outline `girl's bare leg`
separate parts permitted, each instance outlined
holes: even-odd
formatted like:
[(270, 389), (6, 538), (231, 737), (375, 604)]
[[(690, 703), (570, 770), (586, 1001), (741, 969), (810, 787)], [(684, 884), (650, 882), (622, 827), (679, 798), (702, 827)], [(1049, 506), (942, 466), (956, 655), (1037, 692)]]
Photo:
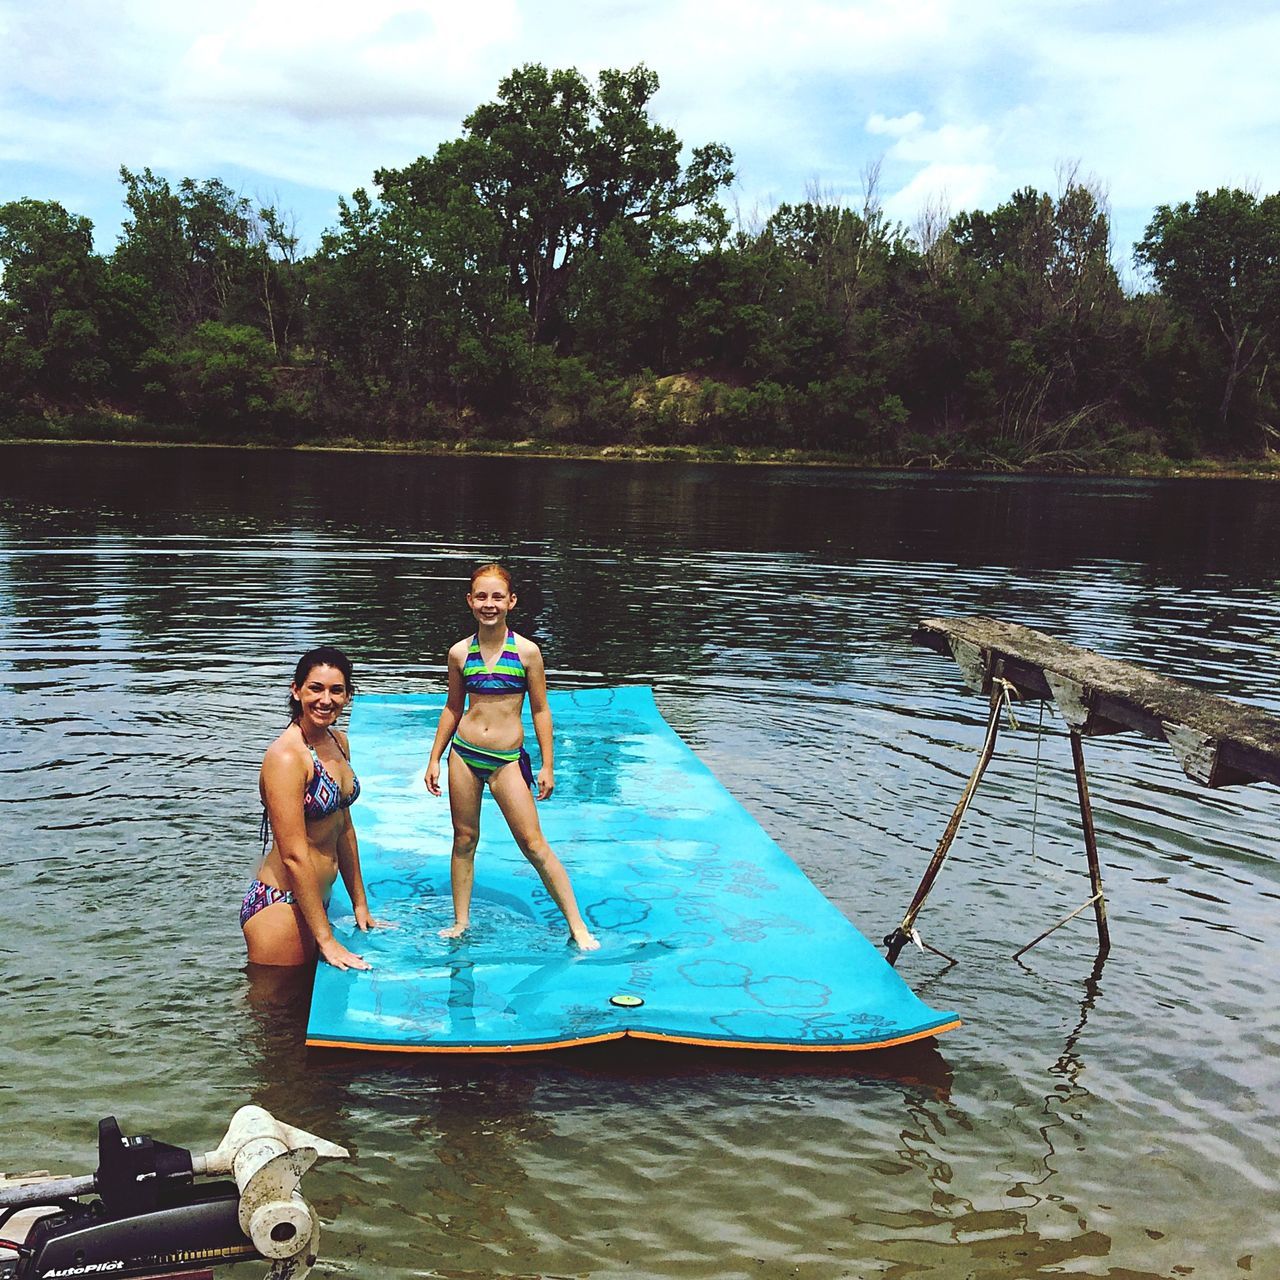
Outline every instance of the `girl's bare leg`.
[(480, 810), (483, 785), (470, 768), (455, 752), (450, 752), (448, 763), (448, 790), (453, 832), (450, 877), (455, 924), (439, 931), (441, 937), (452, 938), (461, 936), (469, 926), (469, 917), (474, 878), (474, 859), (478, 841)]
[(573, 942), (583, 951), (596, 950), (600, 944), (588, 929), (579, 912), (567, 872), (542, 833), (534, 801), (517, 765), (506, 765), (491, 776), (490, 788), (521, 851), (538, 873), (548, 892), (564, 916)]

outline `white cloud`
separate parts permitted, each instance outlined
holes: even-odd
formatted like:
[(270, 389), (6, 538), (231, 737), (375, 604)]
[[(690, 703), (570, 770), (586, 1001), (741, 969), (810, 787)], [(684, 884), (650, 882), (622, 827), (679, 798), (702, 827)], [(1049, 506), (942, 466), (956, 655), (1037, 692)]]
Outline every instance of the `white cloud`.
[[(1099, 174), (1112, 193), (1120, 240), (1134, 237), (1154, 206), (1224, 183), (1280, 189), (1280, 97), (1274, 90), (1280, 14), (1262, 0), (1181, 0), (1121, 6), (1102, 0), (989, 0), (979, 5), (952, 0), (794, 0), (595, 0), (472, 0), (238, 0), (182, 5), (166, 0), (68, 0), (38, 9), (26, 0), (0, 0), (0, 155), (20, 173), (63, 174), (58, 192), (114, 191), (120, 163), (182, 175), (218, 177), (227, 166), (318, 191), (327, 210), (338, 193), (369, 182), (374, 168), (404, 164), (459, 132), (464, 115), (493, 96), (500, 78), (526, 61), (596, 73), (645, 61), (663, 81), (653, 112), (689, 143), (725, 141), (737, 154), (738, 198), (746, 203), (801, 199), (810, 184), (856, 197), (865, 167), (882, 158), (881, 186), (895, 212), (945, 186), (954, 208), (990, 207), (1026, 183), (1053, 190), (1055, 165), (1068, 158)], [(0, 174), (0, 197), (53, 195)]]
[(928, 164), (939, 162), (959, 162), (989, 155), (993, 147), (989, 126), (979, 124), (966, 127), (947, 123), (935, 130), (916, 129), (901, 136), (888, 153), (894, 159), (909, 163)]
[[(439, 0), (373, 0), (358, 7), (332, 2), (304, 5), (292, 2), (245, 7), (238, 19), (194, 38), (174, 64), (168, 87), (172, 100), (205, 106), (219, 104), (237, 112), (249, 107), (280, 109), (302, 120), (423, 117), (453, 124), (493, 88), (492, 68), (506, 62), (493, 54), (509, 44), (521, 21), (515, 0), (479, 0), (466, 8)], [(326, 34), (336, 29), (343, 31), (339, 41)]]
[(990, 163), (966, 164), (931, 163), (921, 169), (904, 185), (884, 200), (884, 209), (890, 218), (910, 227), (924, 208), (931, 206), (945, 210), (951, 214), (978, 208), (991, 207), (1009, 194), (998, 189), (998, 168)]
[(919, 111), (913, 111), (904, 115), (890, 118), (878, 113), (874, 114), (868, 119), (866, 127), (868, 133), (875, 135), (886, 135), (894, 137), (900, 137), (917, 132), (924, 123), (924, 117)]

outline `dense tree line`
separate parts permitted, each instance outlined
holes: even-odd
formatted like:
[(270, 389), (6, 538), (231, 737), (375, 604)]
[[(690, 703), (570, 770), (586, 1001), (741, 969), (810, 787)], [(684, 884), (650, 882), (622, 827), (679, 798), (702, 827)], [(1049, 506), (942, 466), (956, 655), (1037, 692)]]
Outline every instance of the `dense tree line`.
[(594, 86), (574, 71), (522, 67), (465, 120), (462, 136), (351, 195), (313, 253), (303, 256), (286, 214), (250, 201), (215, 179), (170, 181), (121, 168), (126, 218), (113, 253), (94, 252), (91, 223), (52, 202), (26, 198), (0, 205), (0, 418), (11, 431), (91, 420), (139, 435), (184, 423), (209, 438), (282, 440), (340, 434), (377, 440), (521, 436), (582, 443), (727, 443), (833, 451), (868, 460), (1011, 466), (1084, 466), (1110, 449), (1193, 455), (1266, 449), (1279, 424), (1272, 366), (1280, 341), (1280, 196), (1224, 189), (1155, 211), (1134, 256), (1152, 288), (1126, 293), (1114, 268), (1107, 207), (1095, 185), (1063, 171), (1056, 193), (1019, 189), (993, 211), (926, 209), (910, 229), (886, 218), (869, 171), (860, 208), (812, 192), (751, 225), (729, 219), (722, 202), (733, 177), (730, 151), (715, 143), (691, 150), (649, 116), (658, 78), (646, 68), (602, 72)]

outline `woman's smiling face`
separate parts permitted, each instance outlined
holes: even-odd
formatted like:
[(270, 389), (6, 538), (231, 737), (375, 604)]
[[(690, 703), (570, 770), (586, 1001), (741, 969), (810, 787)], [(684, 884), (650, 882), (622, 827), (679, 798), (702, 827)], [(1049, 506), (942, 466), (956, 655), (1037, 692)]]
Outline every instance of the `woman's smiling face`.
[(291, 683), (291, 694), (301, 705), (301, 720), (308, 721), (318, 727), (327, 727), (334, 724), (350, 699), (350, 691), (345, 677), (339, 668), (328, 665), (317, 665), (310, 669), (301, 685)]

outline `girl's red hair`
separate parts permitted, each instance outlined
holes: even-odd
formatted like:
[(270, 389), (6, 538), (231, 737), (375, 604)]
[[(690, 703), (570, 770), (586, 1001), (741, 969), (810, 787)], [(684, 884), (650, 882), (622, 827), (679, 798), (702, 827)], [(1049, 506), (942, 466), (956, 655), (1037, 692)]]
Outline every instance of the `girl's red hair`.
[(496, 576), (503, 580), (509, 593), (513, 593), (513, 581), (511, 575), (507, 569), (498, 563), (488, 563), (476, 568), (471, 575), (469, 590), (473, 590), (476, 582), (481, 576)]

